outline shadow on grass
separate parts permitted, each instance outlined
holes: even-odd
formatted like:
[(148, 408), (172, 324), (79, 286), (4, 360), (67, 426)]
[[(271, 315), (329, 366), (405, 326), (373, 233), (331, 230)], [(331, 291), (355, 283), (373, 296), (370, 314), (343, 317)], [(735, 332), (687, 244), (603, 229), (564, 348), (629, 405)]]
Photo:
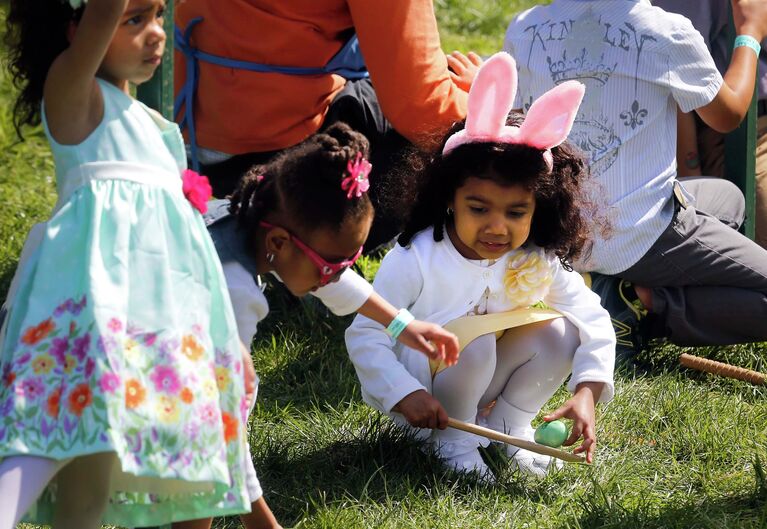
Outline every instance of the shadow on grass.
[(569, 529), (573, 527), (603, 529), (656, 528), (661, 529), (704, 528), (709, 529), (746, 528), (761, 529), (767, 526), (767, 482), (763, 468), (757, 458), (754, 467), (756, 485), (753, 492), (736, 494), (713, 500), (709, 499), (703, 500), (692, 498), (685, 502), (671, 507), (658, 506), (651, 500), (641, 500), (630, 505), (625, 505), (615, 499), (615, 495), (605, 491), (596, 484), (590, 494), (583, 494), (580, 502), (583, 513), (577, 521), (568, 521), (559, 527)]
[[(328, 439), (304, 439), (294, 444), (285, 444), (283, 439), (255, 449), (255, 462), (268, 502), (281, 522), (289, 527), (304, 518), (310, 518), (323, 508), (348, 502), (359, 505), (395, 505), (412, 501), (416, 498), (430, 498), (446, 496), (453, 491), (460, 495), (470, 495), (478, 491), (493, 495), (494, 489), (470, 477), (460, 476), (446, 470), (434, 455), (424, 453), (419, 447), (420, 442), (385, 418), (379, 415), (367, 421), (364, 426), (354, 429), (338, 429), (331, 435), (336, 438), (321, 447)], [(504, 495), (513, 497), (529, 493), (521, 481), (505, 480), (502, 486)]]
[(345, 347), (344, 331), (351, 322), (351, 316), (341, 317), (335, 316), (316, 299), (311, 296), (301, 299), (291, 296), (283, 286), (279, 285), (267, 289), (270, 306), (270, 314), (259, 327), (254, 346), (256, 368), (261, 379), (258, 400), (260, 410), (292, 408), (298, 412), (328, 406), (335, 407), (340, 403), (360, 400), (359, 383)]

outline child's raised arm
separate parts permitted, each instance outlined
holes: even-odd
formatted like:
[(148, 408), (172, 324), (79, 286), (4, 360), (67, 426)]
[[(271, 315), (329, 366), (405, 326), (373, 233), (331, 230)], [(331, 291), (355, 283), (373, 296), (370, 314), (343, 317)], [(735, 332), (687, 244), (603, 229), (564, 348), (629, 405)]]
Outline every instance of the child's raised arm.
[(124, 13), (129, 0), (89, 0), (80, 21), (71, 20), (69, 32), (70, 46), (55, 59), (47, 75), (44, 90), (45, 112), (51, 134), (59, 143), (76, 144), (85, 139), (95, 128), (101, 120), (103, 112), (103, 103), (95, 79), (118, 27), (124, 17), (130, 17), (130, 13)]
[[(757, 70), (758, 55), (746, 45), (735, 48), (728, 68), (724, 76), (724, 82), (715, 98), (708, 104), (696, 110), (705, 123), (719, 132), (726, 133), (737, 127), (745, 116), (748, 110), (753, 94)], [(757, 42), (761, 42), (767, 34), (767, 0), (732, 0), (732, 11), (737, 35), (752, 36)]]

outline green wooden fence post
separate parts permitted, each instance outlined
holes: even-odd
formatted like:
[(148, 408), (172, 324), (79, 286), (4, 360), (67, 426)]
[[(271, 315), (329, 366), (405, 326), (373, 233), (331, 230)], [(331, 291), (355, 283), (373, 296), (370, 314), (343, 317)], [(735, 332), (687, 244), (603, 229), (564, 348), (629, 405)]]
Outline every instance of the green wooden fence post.
[(162, 62), (151, 79), (137, 87), (137, 98), (148, 106), (162, 113), (165, 119), (173, 120), (173, 104), (174, 100), (173, 79), (174, 23), (173, 9), (174, 1), (169, 0), (166, 4), (164, 23), (167, 39)]
[(757, 110), (757, 95), (755, 91), (747, 116), (736, 130), (726, 135), (725, 140), (725, 176), (740, 188), (746, 198), (746, 221), (743, 227), (744, 234), (754, 240), (755, 232), (755, 189)]
[[(746, 117), (737, 129), (725, 136), (725, 176), (739, 187), (745, 196), (746, 204), (746, 221), (742, 229), (743, 233), (753, 240), (755, 236), (755, 180), (757, 121), (757, 105), (758, 93), (755, 86), (754, 94)], [(735, 30), (732, 18), (732, 12), (730, 7), (729, 43), (734, 43), (735, 37)]]

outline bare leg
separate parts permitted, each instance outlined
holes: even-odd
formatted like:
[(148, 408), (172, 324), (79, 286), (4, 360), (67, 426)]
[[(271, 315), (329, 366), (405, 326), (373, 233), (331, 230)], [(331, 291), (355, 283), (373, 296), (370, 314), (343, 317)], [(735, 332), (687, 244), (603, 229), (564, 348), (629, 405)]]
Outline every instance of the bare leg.
[[(241, 521), (245, 529), (283, 529), (277, 521), (266, 502), (263, 496), (251, 504), (251, 512), (240, 516)], [(213, 519), (211, 518), (178, 522), (172, 524), (173, 529), (210, 529)]]
[(171, 525), (173, 529), (210, 529), (212, 524), (213, 518), (203, 518), (205, 519), (191, 520), (180, 522), (175, 522)]
[(245, 529), (282, 529), (282, 527), (278, 522), (270, 509), (263, 496), (251, 504), (251, 513), (241, 515), (240, 517)]
[(100, 529), (102, 516), (106, 508), (109, 497), (109, 490), (110, 480), (116, 460), (113, 452), (105, 452), (75, 458), (59, 472), (56, 504), (52, 527), (56, 529)]

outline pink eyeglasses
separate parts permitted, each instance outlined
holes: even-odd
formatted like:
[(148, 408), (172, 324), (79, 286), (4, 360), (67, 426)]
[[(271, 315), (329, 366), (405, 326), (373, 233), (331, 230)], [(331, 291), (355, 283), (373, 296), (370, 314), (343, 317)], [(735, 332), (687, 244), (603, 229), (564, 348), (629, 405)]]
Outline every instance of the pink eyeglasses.
[[(291, 239), (295, 244), (310, 260), (320, 272), (320, 286), (324, 286), (338, 278), (342, 272), (354, 264), (362, 254), (363, 247), (361, 246), (355, 255), (350, 259), (335, 263), (328, 262), (307, 245), (294, 235), (290, 234)], [(270, 229), (278, 227), (265, 221), (260, 221), (260, 226)]]

